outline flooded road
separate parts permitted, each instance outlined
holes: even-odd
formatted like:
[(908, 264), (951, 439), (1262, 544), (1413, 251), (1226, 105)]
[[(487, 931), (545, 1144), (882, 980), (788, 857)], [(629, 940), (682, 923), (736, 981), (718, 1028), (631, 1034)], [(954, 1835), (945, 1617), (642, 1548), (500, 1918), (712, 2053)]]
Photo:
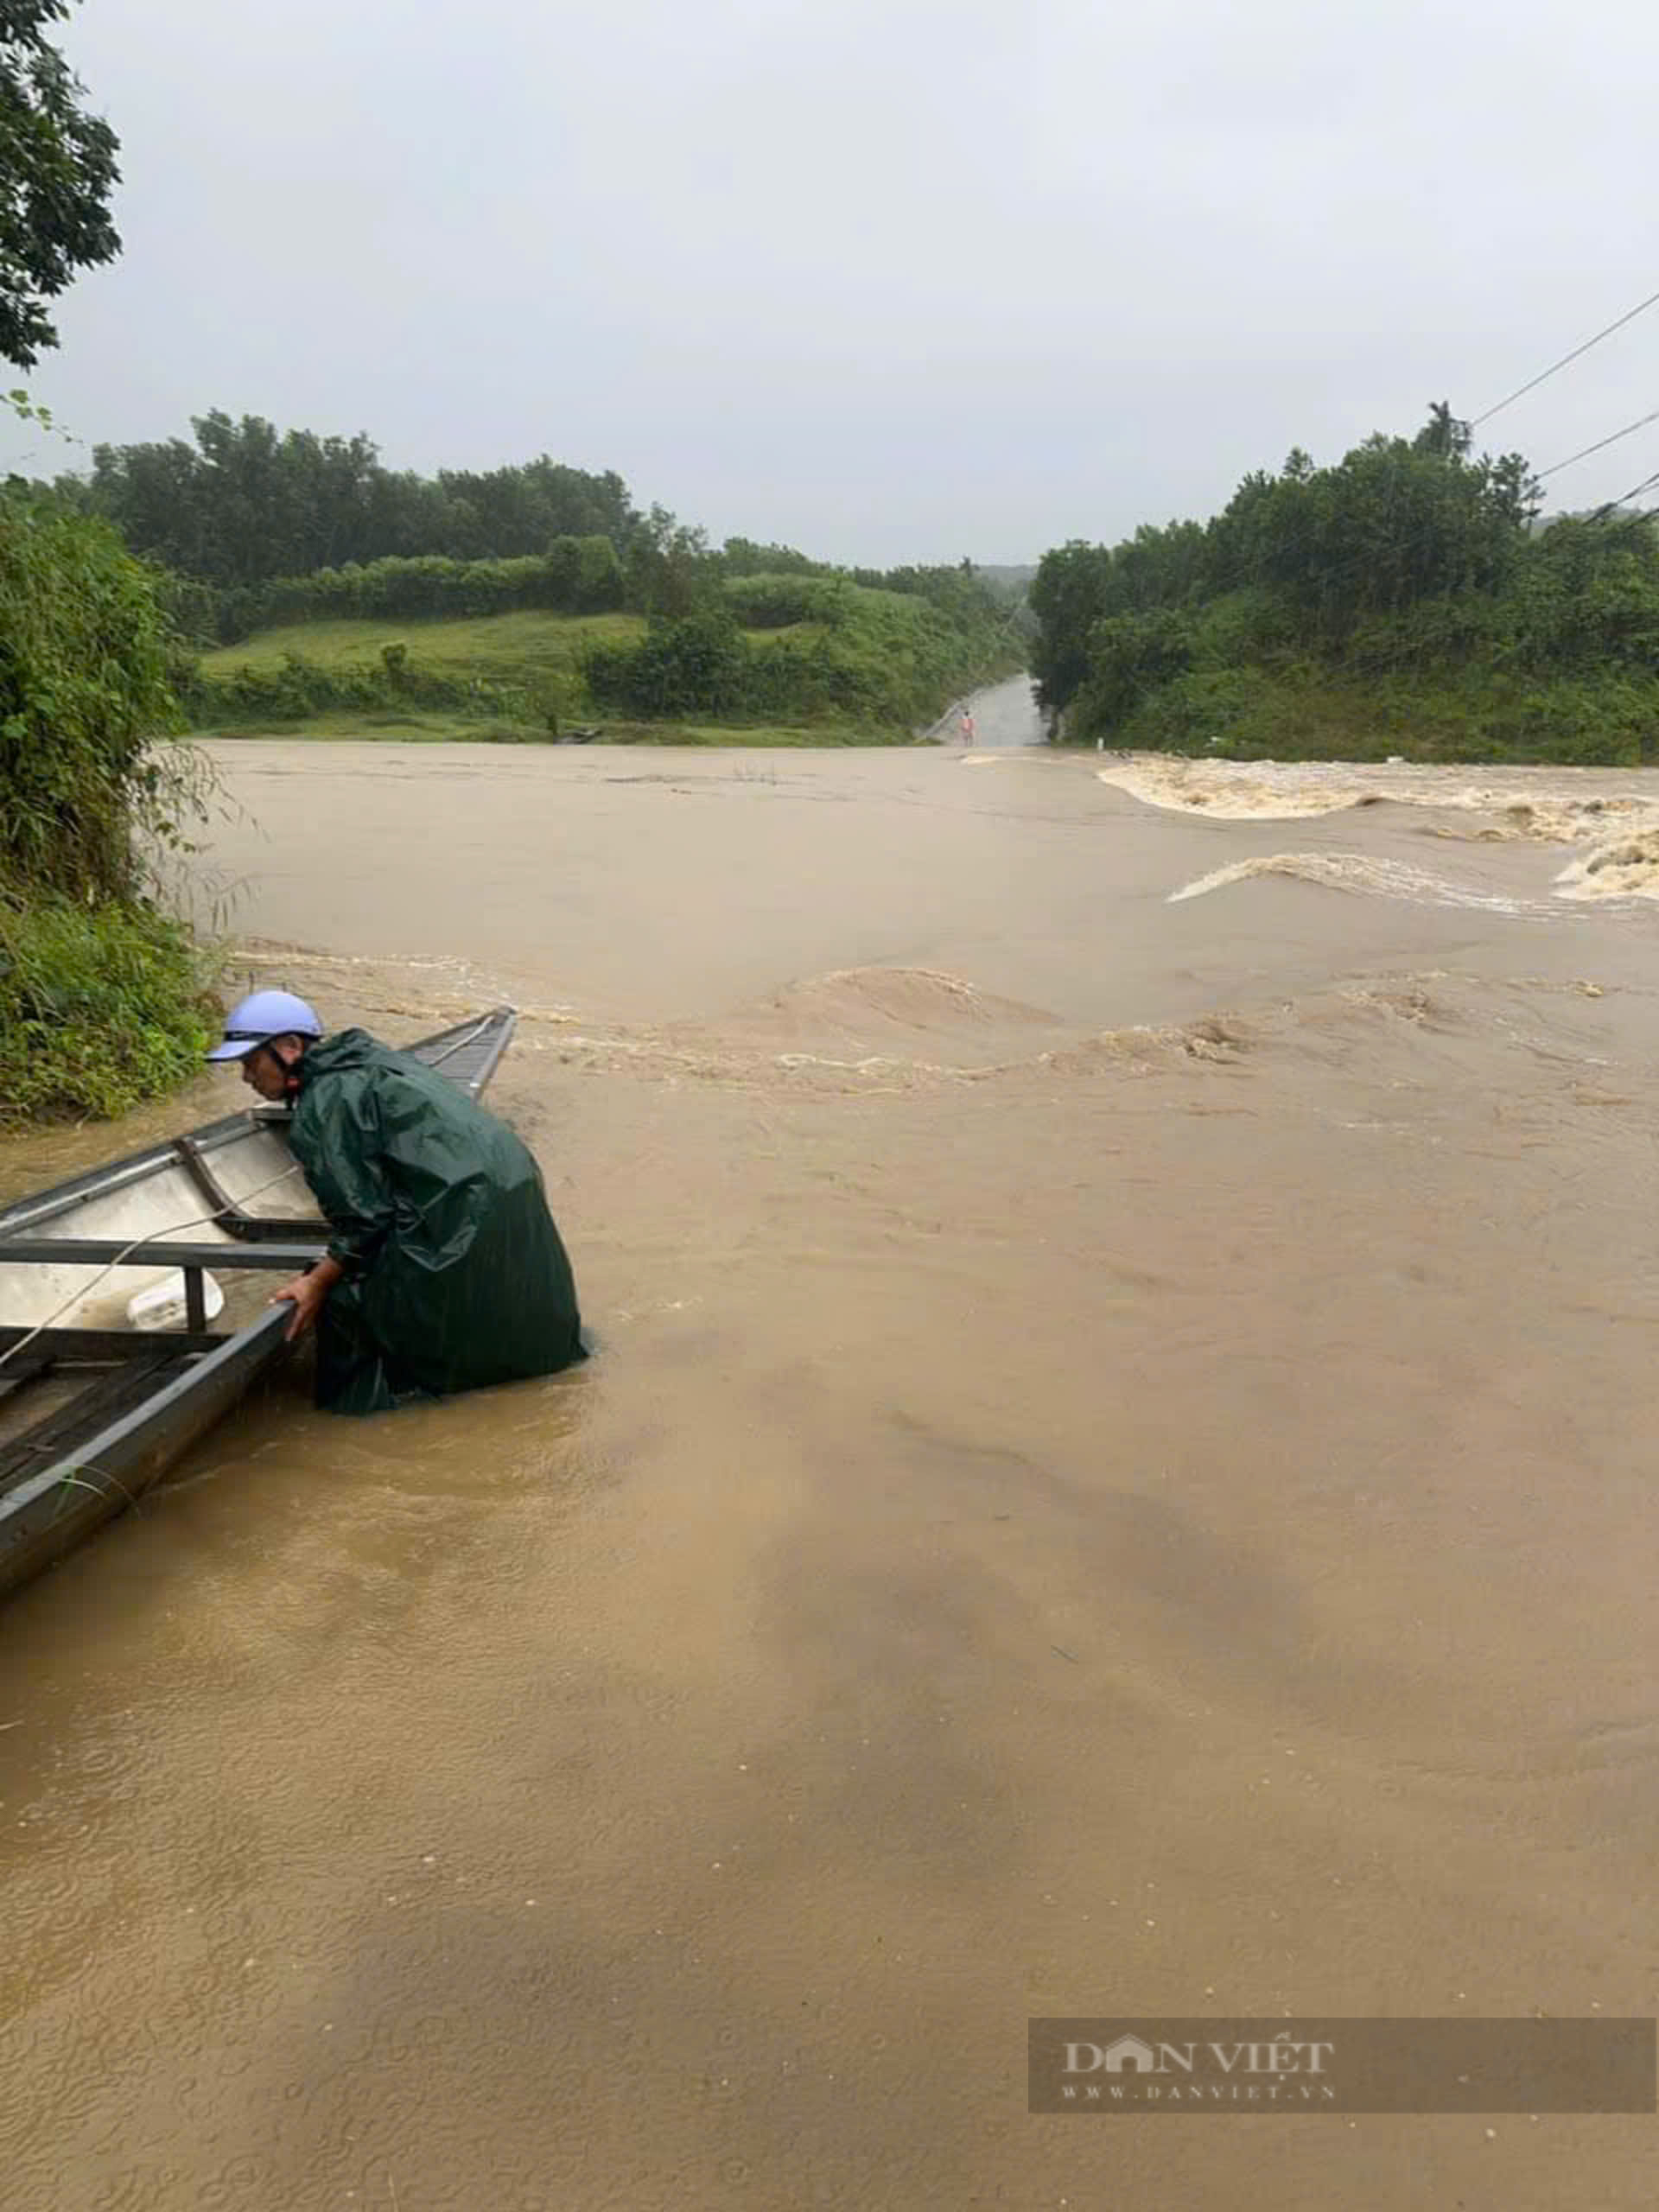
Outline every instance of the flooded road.
[[(524, 1016), (491, 1098), (537, 1148), (602, 1355), (574, 1374), (360, 1426), (315, 1415), (291, 1381), (237, 1414), (157, 1497), (0, 1613), (0, 2205), (22, 2212), (668, 2208), (1646, 2206), (1652, 2120), (1427, 2118), (1082, 2125), (1026, 2112), (1027, 2016), (1653, 2014), (1649, 1903), (1659, 1791), (1654, 1484), (1655, 906), (1642, 855), (1659, 776), (1187, 768), (1029, 751), (733, 753), (256, 743), (219, 749), (238, 814), (214, 837), (248, 975), (399, 1042), (505, 996)], [(118, 1132), (57, 1134), (0, 1147), (5, 1194), (220, 1108), (233, 1087), (210, 1082)]]
[(1046, 742), (1046, 728), (1038, 709), (1032, 678), (1022, 673), (957, 702), (934, 728), (937, 741), (961, 744), (960, 719), (965, 706), (974, 722), (973, 750), (1013, 750)]

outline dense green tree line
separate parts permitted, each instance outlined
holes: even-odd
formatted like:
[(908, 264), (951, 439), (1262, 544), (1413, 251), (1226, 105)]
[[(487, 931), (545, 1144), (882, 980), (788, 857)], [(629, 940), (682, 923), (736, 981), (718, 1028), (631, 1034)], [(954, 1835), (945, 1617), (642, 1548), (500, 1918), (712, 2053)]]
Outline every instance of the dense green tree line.
[[(387, 563), (473, 563), (546, 559), (557, 549), (607, 542), (614, 556), (614, 602), (669, 613), (685, 612), (700, 575), (817, 574), (823, 566), (791, 548), (732, 537), (716, 553), (704, 536), (657, 505), (641, 511), (619, 474), (588, 472), (542, 457), (484, 472), (441, 469), (432, 477), (385, 468), (372, 438), (277, 429), (265, 419), (214, 410), (192, 421), (193, 438), (95, 448), (90, 474), (64, 474), (50, 489), (67, 507), (113, 523), (132, 550), (200, 588), (193, 611), (214, 610), (214, 632), (233, 636), (289, 615), (272, 613), (271, 587), (292, 593), (296, 580), (327, 572), (382, 569), (381, 588), (396, 578)], [(448, 602), (388, 612), (457, 613)]]
[(112, 522), (135, 552), (203, 584), (238, 590), (326, 568), (429, 556), (454, 561), (542, 556), (554, 539), (603, 536), (620, 549), (644, 524), (620, 475), (585, 472), (542, 456), (528, 463), (482, 472), (442, 470), (434, 478), (387, 469), (368, 436), (321, 435), (215, 410), (193, 420), (194, 439), (95, 448), (90, 476), (62, 475), (54, 489), (68, 505)]
[(721, 604), (727, 586), (748, 583), (747, 627), (808, 620), (809, 586), (836, 578), (920, 599), (960, 626), (1006, 617), (1011, 595), (969, 565), (840, 571), (791, 547), (732, 537), (720, 546), (658, 505), (640, 509), (620, 474), (588, 473), (547, 459), (483, 473), (442, 470), (431, 478), (386, 470), (369, 437), (322, 435), (214, 410), (194, 421), (194, 439), (96, 448), (90, 475), (65, 474), (40, 492), (67, 511), (112, 523), (133, 551), (168, 572), (168, 603), (181, 633), (199, 645), (232, 644), (266, 628), (342, 618), (403, 620), (469, 617), (531, 608), (576, 614), (623, 609), (675, 620)]
[(263, 629), (322, 620), (361, 620), (412, 621), (442, 618), (469, 619), (528, 609), (575, 613), (615, 610), (626, 602), (626, 574), (611, 539), (602, 537), (555, 538), (543, 555), (461, 563), (437, 556), (393, 558), (274, 579), (261, 586), (225, 591), (175, 575), (167, 579), (163, 594), (181, 635), (198, 645), (233, 644)]
[(1216, 518), (1143, 528), (1112, 548), (1075, 542), (1046, 555), (1030, 593), (1038, 630), (1033, 658), (1043, 705), (1071, 736), (1120, 745), (1280, 753), (1394, 749), (1455, 757), (1533, 756), (1628, 761), (1649, 757), (1659, 740), (1659, 538), (1649, 518), (1612, 512), (1537, 525), (1538, 487), (1523, 455), (1473, 456), (1468, 429), (1441, 404), (1414, 438), (1375, 436), (1323, 469), (1298, 449), (1277, 474), (1252, 474)]

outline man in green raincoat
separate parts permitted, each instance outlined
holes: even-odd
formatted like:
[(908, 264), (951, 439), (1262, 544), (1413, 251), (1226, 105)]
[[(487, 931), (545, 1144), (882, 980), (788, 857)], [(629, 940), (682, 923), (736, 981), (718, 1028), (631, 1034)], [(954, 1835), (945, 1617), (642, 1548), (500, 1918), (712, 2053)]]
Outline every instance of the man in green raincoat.
[(290, 994), (261, 991), (232, 1009), (213, 1060), (242, 1059), (245, 1080), (264, 1098), (293, 1105), (288, 1139), (334, 1231), (325, 1259), (275, 1294), (294, 1306), (289, 1339), (317, 1328), (316, 1403), (329, 1411), (360, 1415), (504, 1382), (556, 1372), (585, 1357), (574, 1277), (533, 1158), (517, 1136), (441, 1073), (353, 1028), (325, 1039), (315, 1012)]

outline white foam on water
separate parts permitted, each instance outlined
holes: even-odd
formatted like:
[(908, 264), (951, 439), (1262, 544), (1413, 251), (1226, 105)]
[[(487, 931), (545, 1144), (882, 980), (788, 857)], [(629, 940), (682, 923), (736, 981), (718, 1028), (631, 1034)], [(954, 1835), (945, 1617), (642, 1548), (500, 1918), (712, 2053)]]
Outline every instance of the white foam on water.
[[(1308, 818), (1383, 803), (1486, 820), (1435, 825), (1434, 834), (1474, 842), (1547, 843), (1623, 847), (1649, 837), (1659, 840), (1659, 793), (1595, 789), (1580, 780), (1599, 772), (1567, 769), (1496, 771), (1491, 780), (1454, 782), (1460, 771), (1434, 766), (1331, 762), (1234, 763), (1156, 756), (1128, 756), (1110, 767), (1095, 770), (1097, 779), (1160, 810), (1224, 820), (1263, 821)], [(1574, 892), (1580, 897), (1633, 895), (1608, 885)], [(1586, 872), (1604, 876), (1615, 857), (1610, 852)], [(1639, 855), (1619, 864), (1640, 866)]]
[(1259, 820), (1301, 818), (1340, 810), (1357, 804), (1366, 793), (1334, 780), (1324, 763), (1299, 772), (1262, 762), (1230, 768), (1223, 764), (1160, 758), (1128, 760), (1094, 772), (1097, 779), (1144, 803), (1168, 810), (1198, 813), (1218, 819)]
[(1476, 909), (1517, 917), (1546, 914), (1552, 911), (1546, 906), (1461, 885), (1398, 861), (1357, 854), (1287, 853), (1251, 858), (1217, 869), (1169, 894), (1167, 903), (1180, 903), (1258, 876), (1282, 876), (1343, 891), (1390, 897), (1421, 905)]
[(1569, 863), (1554, 880), (1558, 897), (1581, 902), (1659, 898), (1659, 828), (1649, 827), (1608, 840)]
[[(1383, 803), (1433, 812), (1441, 818), (1424, 824), (1427, 835), (1457, 842), (1546, 844), (1583, 849), (1554, 879), (1554, 897), (1580, 903), (1659, 899), (1659, 792), (1597, 787), (1590, 779), (1600, 772), (1560, 768), (1492, 770), (1481, 783), (1452, 781), (1460, 772), (1432, 765), (1204, 761), (1160, 756), (1130, 756), (1094, 772), (1099, 780), (1154, 808), (1215, 819), (1253, 822), (1309, 818)], [(1285, 854), (1222, 868), (1173, 895), (1180, 899), (1259, 874), (1281, 874), (1350, 890), (1365, 890), (1424, 903), (1526, 914), (1544, 911), (1535, 903), (1456, 884), (1402, 863), (1363, 856)]]

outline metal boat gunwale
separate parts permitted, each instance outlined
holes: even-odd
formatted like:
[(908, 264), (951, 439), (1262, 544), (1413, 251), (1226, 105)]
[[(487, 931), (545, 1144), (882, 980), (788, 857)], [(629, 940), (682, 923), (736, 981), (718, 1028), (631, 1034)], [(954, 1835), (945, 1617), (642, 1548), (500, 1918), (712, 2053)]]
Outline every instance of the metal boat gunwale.
[[(113, 1194), (168, 1168), (188, 1163), (175, 1136), (77, 1175), (41, 1192), (27, 1194), (0, 1206), (0, 1238), (57, 1216), (76, 1204)], [(490, 1057), (465, 1086), (475, 1096), (486, 1087), (517, 1027), (516, 1009), (499, 1007), (419, 1040), (419, 1049), (446, 1047), (451, 1052), (494, 1022), (499, 1025)], [(286, 1106), (265, 1104), (241, 1109), (183, 1133), (185, 1139), (204, 1153), (216, 1150), (262, 1128), (282, 1129), (292, 1117)]]
[[(146, 1426), (154, 1426), (237, 1356), (245, 1356), (261, 1347), (262, 1340), (281, 1341), (291, 1316), (273, 1307), (242, 1331), (219, 1338), (217, 1348), (99, 1432), (98, 1452), (76, 1453), (68, 1470), (77, 1474), (102, 1472), (99, 1462), (109, 1456), (111, 1449), (139, 1434)], [(29, 1505), (64, 1482), (66, 1461), (60, 1459), (4, 1492), (3, 1506), (6, 1518), (20, 1517)]]
[[(176, 1138), (169, 1140), (86, 1172), (42, 1192), (29, 1194), (0, 1207), (0, 1234), (54, 1217), (73, 1205), (114, 1193), (180, 1163)], [(245, 1135), (268, 1118), (245, 1109), (188, 1133), (203, 1150), (213, 1150)], [(283, 1109), (280, 1121), (289, 1118)]]
[(194, 1243), (176, 1238), (18, 1238), (0, 1240), (0, 1261), (26, 1264), (85, 1264), (152, 1268), (168, 1264), (181, 1268), (224, 1268), (231, 1270), (273, 1269), (310, 1264), (327, 1246), (326, 1224), (297, 1222), (281, 1225), (296, 1230), (303, 1227), (314, 1232), (305, 1243), (273, 1241), (257, 1245)]

